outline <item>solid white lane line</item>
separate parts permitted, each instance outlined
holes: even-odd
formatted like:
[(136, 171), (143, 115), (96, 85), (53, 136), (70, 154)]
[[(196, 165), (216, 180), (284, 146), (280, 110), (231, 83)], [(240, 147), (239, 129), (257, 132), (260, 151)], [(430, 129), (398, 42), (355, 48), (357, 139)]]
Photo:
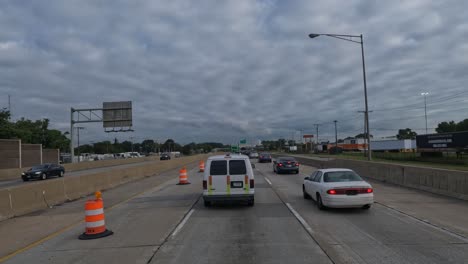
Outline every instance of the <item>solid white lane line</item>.
[(191, 209), (189, 212), (179, 224), (174, 231), (171, 236), (173, 239), (177, 234), (182, 228), (188, 220), (192, 214), (195, 210), (196, 209)]
[(313, 230), (312, 229), (308, 224), (302, 217), (289, 203), (285, 203), (288, 208), (294, 215), (297, 219), (302, 225), (311, 235), (313, 234)]
[(265, 180), (271, 185), (272, 185), (271, 181), (267, 178), (265, 176)]

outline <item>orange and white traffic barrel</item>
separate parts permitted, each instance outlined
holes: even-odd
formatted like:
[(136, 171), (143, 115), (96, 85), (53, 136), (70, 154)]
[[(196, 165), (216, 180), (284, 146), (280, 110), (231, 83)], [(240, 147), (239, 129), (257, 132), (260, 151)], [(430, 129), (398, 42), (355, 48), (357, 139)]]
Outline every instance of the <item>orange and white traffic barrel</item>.
[(85, 233), (79, 236), (79, 239), (82, 240), (94, 239), (108, 236), (113, 234), (113, 232), (107, 229), (106, 230), (103, 205), (103, 201), (101, 196), (101, 192), (96, 192), (95, 197), (96, 195), (96, 200), (90, 200), (86, 201), (85, 206)]
[(179, 181), (178, 185), (183, 185), (190, 184), (189, 180), (188, 182), (188, 177), (186, 168), (184, 166), (181, 170), (180, 168), (179, 175)]
[(204, 172), (205, 168), (205, 164), (203, 160), (199, 162), (199, 172)]

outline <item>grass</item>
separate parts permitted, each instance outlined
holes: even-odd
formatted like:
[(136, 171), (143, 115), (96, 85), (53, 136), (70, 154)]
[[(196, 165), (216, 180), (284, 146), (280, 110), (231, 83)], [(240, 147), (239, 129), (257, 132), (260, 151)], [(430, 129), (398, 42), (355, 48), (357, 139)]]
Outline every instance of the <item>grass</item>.
[[(373, 153), (372, 161), (383, 162), (405, 165), (411, 165), (425, 167), (445, 169), (456, 170), (468, 171), (468, 158), (458, 159), (452, 156), (448, 156), (437, 158), (426, 158), (420, 157), (418, 153)], [(306, 154), (304, 155), (318, 157), (350, 159), (357, 160), (368, 160), (362, 153), (343, 153), (336, 155), (325, 154)]]

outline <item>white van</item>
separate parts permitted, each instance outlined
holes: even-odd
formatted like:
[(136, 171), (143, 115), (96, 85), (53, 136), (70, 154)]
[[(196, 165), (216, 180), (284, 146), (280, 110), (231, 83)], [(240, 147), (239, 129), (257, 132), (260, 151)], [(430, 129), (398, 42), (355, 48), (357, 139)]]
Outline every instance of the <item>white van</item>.
[(210, 206), (212, 201), (225, 201), (232, 200), (247, 201), (249, 206), (254, 206), (254, 176), (252, 166), (248, 156), (233, 154), (235, 155), (228, 154), (226, 155), (220, 155), (209, 157), (206, 163), (203, 181), (203, 197), (205, 206)]

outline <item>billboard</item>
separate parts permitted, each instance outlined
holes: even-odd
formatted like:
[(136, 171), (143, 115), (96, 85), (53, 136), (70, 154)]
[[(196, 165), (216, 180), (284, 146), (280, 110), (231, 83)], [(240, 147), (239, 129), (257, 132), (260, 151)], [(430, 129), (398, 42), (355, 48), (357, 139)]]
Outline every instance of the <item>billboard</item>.
[(416, 143), (418, 150), (443, 151), (451, 149), (460, 149), (458, 148), (468, 149), (468, 131), (462, 131), (464, 132), (441, 133), (437, 134), (419, 135), (416, 138)]
[(303, 138), (312, 138), (315, 136), (312, 134), (305, 134), (304, 133)]
[(103, 102), (103, 128), (113, 128), (132, 127), (132, 101), (123, 101), (121, 102)]

